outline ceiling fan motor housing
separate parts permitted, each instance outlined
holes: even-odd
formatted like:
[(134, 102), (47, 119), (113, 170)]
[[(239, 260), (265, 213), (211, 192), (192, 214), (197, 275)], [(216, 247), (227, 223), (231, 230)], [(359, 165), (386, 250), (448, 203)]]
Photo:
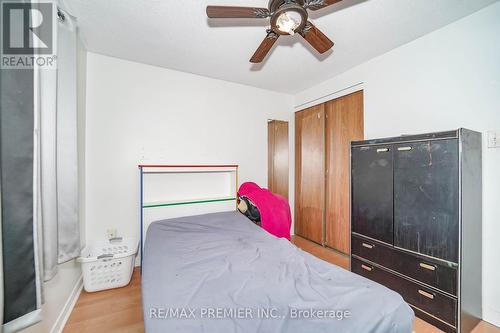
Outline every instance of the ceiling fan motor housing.
[(295, 4), (301, 7), (304, 7), (306, 1), (302, 0), (270, 0), (268, 6), (269, 9), (271, 13), (273, 13), (279, 8), (284, 5), (289, 4)]
[(301, 16), (301, 21), (299, 26), (295, 28), (294, 32), (298, 33), (304, 30), (307, 22), (308, 16), (307, 10), (304, 7), (304, 0), (269, 0), (269, 9), (272, 14), (270, 21), (272, 29), (275, 33), (282, 35), (289, 35), (289, 33), (282, 31), (277, 28), (277, 21), (279, 17), (283, 14), (287, 12), (295, 12)]

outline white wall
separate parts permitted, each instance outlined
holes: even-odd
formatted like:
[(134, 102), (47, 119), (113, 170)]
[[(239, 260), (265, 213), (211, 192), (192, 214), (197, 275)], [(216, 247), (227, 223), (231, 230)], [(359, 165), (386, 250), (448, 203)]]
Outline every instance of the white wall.
[[(373, 138), (453, 129), (463, 127), (483, 132), (493, 129), (500, 130), (500, 3), (496, 3), (472, 15), (381, 56), (296, 95), (295, 105), (307, 104), (295, 109), (300, 109), (332, 97), (321, 97), (362, 82), (365, 93), (365, 133), (367, 138)], [(500, 233), (500, 176), (500, 149), (488, 149), (485, 143), (483, 153), (483, 240), (483, 310), (485, 319), (500, 327), (500, 256), (500, 243), (497, 238)], [(307, 103), (319, 98), (317, 102)]]
[(87, 59), (86, 140), (85, 154), (86, 174), (86, 205), (85, 209), (87, 242), (105, 235), (106, 229), (116, 226), (119, 234), (137, 236), (139, 229), (139, 182), (137, 165), (141, 162), (178, 164), (231, 163), (240, 163), (240, 182), (253, 181), (267, 187), (267, 118), (286, 120), (290, 118), (294, 99), (290, 96), (250, 87), (100, 55), (89, 52)]

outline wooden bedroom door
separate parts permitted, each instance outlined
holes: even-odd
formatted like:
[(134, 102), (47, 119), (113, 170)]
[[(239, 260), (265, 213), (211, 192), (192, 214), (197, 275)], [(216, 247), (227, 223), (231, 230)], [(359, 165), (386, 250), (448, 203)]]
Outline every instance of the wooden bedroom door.
[(299, 112), (295, 113), (295, 150), (296, 154), (295, 175), (295, 234), (320, 244), (324, 244), (324, 212), (325, 180), (324, 176), (325, 168), (325, 112), (324, 103)]
[(289, 123), (286, 121), (272, 120), (268, 122), (268, 188), (271, 192), (276, 193), (284, 197), (288, 200), (289, 184)]
[(325, 216), (326, 230), (326, 245), (346, 254), (350, 253), (350, 180), (350, 141), (364, 140), (363, 94), (363, 90), (326, 102), (326, 211)]

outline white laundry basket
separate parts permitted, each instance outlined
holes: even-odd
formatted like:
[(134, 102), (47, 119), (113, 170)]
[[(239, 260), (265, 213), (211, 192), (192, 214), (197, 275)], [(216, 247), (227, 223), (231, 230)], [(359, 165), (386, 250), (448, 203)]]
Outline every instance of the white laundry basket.
[(98, 242), (84, 248), (78, 260), (82, 266), (84, 289), (88, 292), (93, 292), (126, 286), (130, 281), (132, 275), (139, 243), (133, 238), (124, 238), (118, 237), (106, 241)]

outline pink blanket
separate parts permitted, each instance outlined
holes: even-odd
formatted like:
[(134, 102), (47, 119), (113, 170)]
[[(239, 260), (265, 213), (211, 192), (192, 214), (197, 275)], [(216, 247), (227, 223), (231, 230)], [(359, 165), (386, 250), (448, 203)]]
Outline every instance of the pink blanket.
[(266, 189), (260, 187), (256, 184), (252, 182), (246, 182), (241, 185), (238, 192), (239, 196), (247, 197), (259, 210), (261, 218), (261, 225), (263, 229), (278, 237), (290, 240), (291, 214), (290, 207), (286, 199), (279, 195), (273, 193)]

